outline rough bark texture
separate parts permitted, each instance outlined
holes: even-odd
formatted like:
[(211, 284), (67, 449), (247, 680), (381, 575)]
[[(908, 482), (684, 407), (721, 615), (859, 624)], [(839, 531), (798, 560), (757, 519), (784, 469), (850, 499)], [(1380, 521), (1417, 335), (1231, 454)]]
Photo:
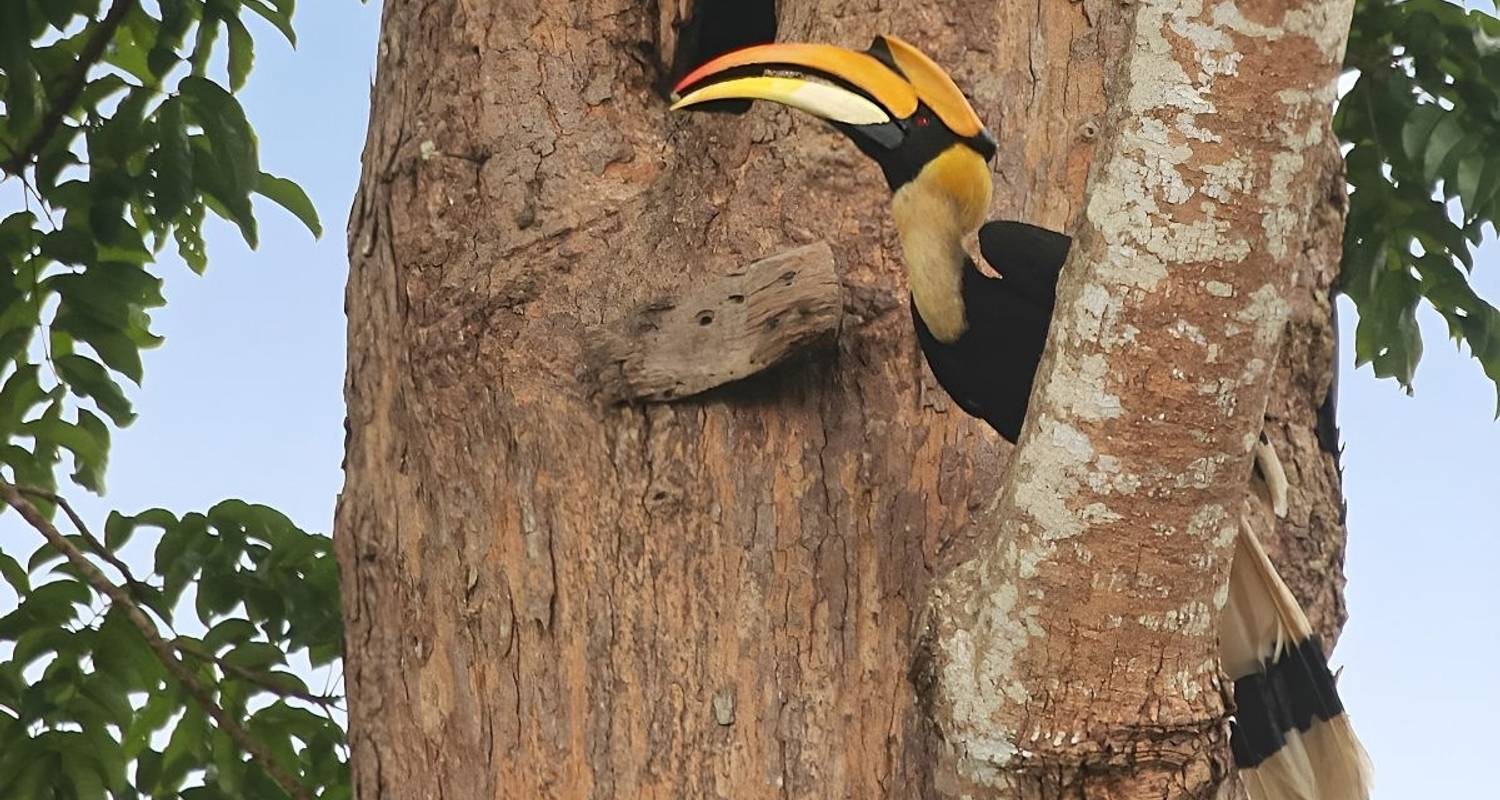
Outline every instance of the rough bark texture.
[(937, 583), (923, 684), (941, 742), (936, 782), (942, 792), (964, 797), (1046, 798), (1065, 788), (1086, 797), (1217, 797), (1232, 766), (1225, 751), (1225, 700), (1218, 662), (1218, 617), (1227, 600), (1228, 567), (1240, 529), (1252, 445), (1262, 428), (1295, 271), (1325, 192), (1324, 165), (1335, 76), (1341, 63), (1352, 4), (1308, 0), (1244, 5), (1149, 0), (1135, 7), (1129, 52), (1110, 88), (1112, 111), (1090, 186), (1083, 226), (1063, 280), (1048, 349), (1009, 478), (993, 514), (997, 537)]
[[(979, 540), (972, 522), (996, 497), (1009, 448), (954, 408), (926, 374), (910, 333), (900, 262), (878, 171), (822, 126), (771, 106), (734, 119), (672, 116), (653, 90), (665, 69), (657, 55), (671, 3), (595, 0), (542, 4), (473, 0), (388, 1), (362, 185), (350, 221), (348, 480), (336, 521), (348, 627), (347, 675), (357, 788), (361, 798), (604, 797), (935, 797), (945, 791), (931, 757), (942, 750), (908, 676), (930, 587), (949, 564), (968, 562)], [(1124, 7), (1109, 2), (867, 2), (782, 0), (780, 37), (864, 46), (875, 32), (893, 31), (921, 43), (954, 72), (1000, 139), (995, 215), (1069, 229), (1083, 216), (1085, 181), (1104, 120), (1108, 80), (1131, 38)], [(848, 303), (836, 348), (682, 403), (602, 410), (590, 400), (583, 367), (593, 332), (657, 297), (684, 292), (744, 264), (820, 239), (831, 242)], [(1289, 553), (1315, 555), (1332, 573), (1293, 572), (1316, 620), (1336, 624), (1341, 530), (1336, 473), (1312, 436), (1332, 342), (1315, 301), (1292, 300), (1295, 357), (1277, 373), (1289, 395), (1270, 404), (1290, 473), (1316, 477), (1295, 489)], [(1324, 244), (1302, 276), (1310, 299), (1329, 276)]]

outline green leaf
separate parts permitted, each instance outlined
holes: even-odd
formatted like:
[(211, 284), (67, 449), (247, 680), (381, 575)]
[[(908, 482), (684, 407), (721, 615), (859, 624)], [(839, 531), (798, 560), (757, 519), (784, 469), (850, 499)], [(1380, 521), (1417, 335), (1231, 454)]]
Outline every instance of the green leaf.
[(25, 430), (37, 438), (67, 449), (74, 454), (75, 469), (72, 478), (81, 486), (98, 494), (103, 494), (103, 472), (105, 467), (110, 436), (102, 421), (86, 410), (79, 409), (79, 424), (72, 424), (53, 416), (46, 416), (26, 424)]
[(259, 675), (259, 681), (262, 685), (273, 689), (284, 696), (300, 694), (308, 694), (310, 690), (305, 682), (299, 677), (291, 673), (279, 672), (265, 672)]
[(153, 189), (155, 210), (163, 222), (175, 222), (186, 207), (193, 195), (193, 158), (188, 136), (182, 99), (174, 96), (165, 100), (157, 111), (156, 125), (159, 142), (156, 153)]
[(204, 137), (197, 136), (193, 138), (194, 150), (194, 169), (204, 206), (222, 218), (232, 221), (238, 226), (245, 241), (252, 249), (258, 246), (258, 229), (248, 194), (242, 192), (228, 175), (225, 166), (219, 163), (211, 150), (201, 145)]
[(265, 642), (247, 642), (233, 648), (224, 658), (225, 662), (247, 669), (261, 671), (273, 666), (280, 666), (285, 664), (286, 656), (280, 647)]
[(261, 172), (256, 189), (258, 193), (274, 201), (299, 219), (315, 237), (322, 237), (322, 227), (314, 205), (299, 185), (290, 180)]
[(80, 582), (72, 580), (59, 580), (36, 587), (30, 592), (18, 609), (29, 614), (39, 624), (60, 624), (72, 621), (75, 614), (71, 607), (76, 606), (86, 608), (92, 603), (93, 595), (89, 588)]
[(150, 48), (155, 44), (154, 37), (147, 36), (144, 42), (136, 38), (136, 33), (128, 26), (121, 26), (116, 32), (111, 46), (106, 49), (104, 56), (105, 62), (128, 73), (144, 86), (156, 86), (158, 77), (151, 68), (149, 57)]
[(46, 397), (38, 382), (38, 366), (31, 364), (25, 364), (15, 369), (0, 390), (0, 430), (7, 438), (19, 429), (24, 416)]
[(221, 621), (216, 624), (204, 635), (203, 640), (205, 648), (214, 653), (231, 644), (240, 644), (252, 640), (255, 635), (255, 628), (252, 623), (243, 619), (233, 618)]
[(21, 774), (12, 786), (13, 796), (19, 798), (34, 798), (55, 797), (52, 790), (60, 761), (54, 754), (28, 762)]
[(256, 139), (241, 106), (234, 96), (213, 81), (194, 76), (183, 79), (179, 86), (179, 91), (191, 110), (194, 121), (203, 127), (213, 153), (224, 167), (225, 175), (247, 195), (254, 187), (259, 174)]
[(159, 784), (162, 764), (162, 754), (153, 750), (146, 750), (138, 755), (135, 783), (135, 789), (149, 797)]
[(164, 794), (174, 791), (180, 787), (188, 772), (194, 765), (202, 762), (206, 755), (209, 731), (204, 712), (195, 704), (189, 704), (186, 712), (179, 721), (163, 753), (161, 771), (152, 794)]
[(66, 0), (48, 0), (39, 4), (48, 23), (59, 32), (65, 31), (74, 15), (74, 9), (72, 4)]
[(1434, 105), (1429, 104), (1420, 106), (1411, 114), (1402, 130), (1402, 147), (1407, 157), (1415, 164), (1422, 164), (1431, 143), (1433, 130), (1443, 118), (1443, 112)]
[(210, 58), (213, 51), (213, 46), (217, 39), (221, 22), (220, 18), (212, 6), (205, 6), (204, 11), (199, 23), (195, 44), (189, 59), (192, 69), (192, 76), (200, 79), (206, 75)]
[(41, 239), (40, 248), (43, 255), (62, 263), (84, 265), (93, 263), (97, 256), (96, 244), (90, 234), (76, 228), (65, 227), (45, 234)]
[(35, 625), (26, 630), (17, 638), (10, 660), (24, 670), (38, 659), (55, 653), (65, 657), (71, 655), (75, 657), (79, 646), (75, 633), (64, 627), (57, 627), (50, 625)]
[(279, 30), (291, 45), (296, 46), (296, 36), (292, 26), (291, 18), (292, 12), (292, 2), (283, 3), (279, 2), (274, 7), (262, 0), (244, 0), (243, 5), (269, 22)]
[(195, 182), (209, 207), (238, 225), (247, 243), (253, 248), (257, 240), (255, 221), (249, 197), (259, 180), (259, 171), (256, 139), (237, 100), (222, 87), (206, 79), (195, 76), (183, 79), (179, 88), (194, 121), (204, 129), (204, 135), (190, 137), (194, 157), (193, 168)]
[(14, 558), (0, 551), (0, 575), (19, 595), (24, 595), (30, 592), (30, 585), (28, 573)]
[(205, 216), (205, 205), (198, 200), (189, 204), (174, 230), (174, 236), (179, 254), (192, 271), (200, 275), (205, 271), (207, 263), (204, 241), (202, 235), (202, 227)]
[(226, 16), (225, 20), (229, 35), (228, 73), (230, 78), (230, 87), (232, 91), (239, 91), (244, 85), (253, 66), (254, 56), (253, 41), (248, 30), (238, 17)]
[[(97, 669), (87, 676), (83, 685), (83, 694), (107, 714), (110, 723), (124, 730), (136, 716), (129, 699), (129, 692), (123, 684), (107, 671)], [(111, 742), (112, 749), (118, 749), (118, 744)]]
[(1431, 131), (1426, 146), (1423, 163), (1423, 177), (1430, 184), (1436, 181), (1444, 163), (1464, 139), (1464, 128), (1457, 115), (1452, 113), (1444, 113)]
[(197, 18), (201, 4), (187, 0), (158, 0), (162, 18), (155, 45), (148, 55), (147, 62), (152, 73), (163, 78), (180, 59), (177, 51), (188, 29)]
[(66, 308), (59, 311), (53, 325), (54, 331), (62, 331), (71, 335), (78, 341), (89, 344), (107, 366), (125, 375), (139, 386), (143, 376), (143, 367), (140, 356), (140, 347), (122, 330), (102, 323), (95, 319), (80, 315), (73, 308)]
[(120, 427), (128, 426), (135, 418), (129, 402), (118, 385), (109, 376), (102, 366), (88, 357), (74, 354), (54, 357), (53, 361), (61, 377), (75, 394), (93, 399), (97, 406)]
[(1467, 156), (1460, 160), (1457, 167), (1457, 175), (1456, 190), (1467, 217), (1473, 217), (1478, 211), (1476, 200), (1479, 192), (1481, 175), (1485, 164), (1484, 154), (1475, 153)]
[(14, 133), (14, 141), (24, 141), (35, 123), (41, 92), (37, 73), (29, 56), (32, 22), (29, 18), (28, 4), (12, 1), (0, 3), (0, 69), (7, 78), (3, 98), (8, 126)]
[[(174, 691), (152, 693), (122, 737), (122, 744), (126, 757), (134, 759), (142, 753), (154, 733), (160, 730), (171, 716), (181, 705)], [(153, 777), (145, 785), (154, 785)], [(141, 758), (143, 766), (146, 759)]]
[(62, 766), (74, 789), (74, 797), (78, 800), (104, 800), (106, 796), (106, 788), (92, 759), (78, 758), (65, 758)]
[(63, 558), (62, 554), (49, 541), (38, 546), (29, 558), (25, 567), (28, 573), (34, 573), (42, 566), (48, 563)]
[(238, 749), (228, 735), (219, 729), (215, 729), (211, 739), (213, 763), (216, 769), (216, 779), (217, 787), (230, 797), (241, 797), (244, 766)]

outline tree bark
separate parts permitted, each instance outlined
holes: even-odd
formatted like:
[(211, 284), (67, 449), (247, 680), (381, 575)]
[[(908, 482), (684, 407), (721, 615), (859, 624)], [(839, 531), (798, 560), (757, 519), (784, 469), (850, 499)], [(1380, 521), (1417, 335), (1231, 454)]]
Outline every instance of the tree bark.
[[(362, 183), (350, 220), (347, 480), (335, 528), (344, 581), (351, 736), (359, 797), (945, 797), (959, 779), (951, 726), (932, 725), (910, 675), (933, 583), (989, 552), (1009, 448), (953, 407), (927, 374), (913, 343), (898, 252), (878, 171), (821, 125), (764, 103), (742, 118), (672, 116), (657, 93), (673, 4), (602, 0), (541, 4), (468, 0), (390, 1), (386, 7)], [(838, 0), (782, 0), (780, 38), (863, 46), (879, 31), (918, 41), (955, 74), (999, 138), (995, 215), (1071, 230), (1085, 217), (1085, 184), (1112, 107), (1119, 107), (1139, 11), (1113, 3), (849, 3)], [(585, 371), (591, 347), (647, 301), (690, 293), (750, 263), (816, 240), (829, 241), (844, 288), (844, 318), (835, 345), (681, 403), (600, 407)], [(1305, 233), (1294, 225), (1310, 256), (1289, 299), (1294, 319), (1269, 414), (1296, 486), (1284, 552), (1330, 569), (1290, 574), (1317, 624), (1338, 625), (1342, 531), (1336, 469), (1313, 435), (1331, 367), (1326, 296), (1340, 225)], [(1224, 439), (1248, 431), (1266, 392), (1264, 381), (1245, 388)], [(1185, 708), (1167, 702), (1170, 720), (1220, 721), (1216, 698)], [(1244, 459), (1227, 454), (1212, 483), (1225, 505)], [(1172, 599), (1201, 598), (1223, 571), (1216, 561)], [(1111, 707), (1109, 720), (1128, 727), (1144, 710)], [(1313, 179), (1305, 166), (1288, 189), (1301, 198)], [(1065, 298), (1083, 297), (1083, 279), (1069, 277)], [(1194, 763), (1211, 762), (1207, 726)], [(1097, 260), (1097, 235), (1079, 243)], [(1162, 638), (1160, 656), (1182, 646)], [(1245, 10), (1258, 25), (1269, 10)]]
[(1099, 797), (1215, 797), (1233, 767), (1226, 754), (1226, 699), (1218, 657), (1218, 618), (1227, 600), (1228, 571), (1241, 527), (1253, 445), (1263, 426), (1294, 270), (1323, 190), (1321, 162), (1352, 4), (1294, 0), (1248, 8), (1156, 0), (1135, 6), (1129, 53), (1111, 84), (1111, 112), (1078, 240), (1060, 286), (1058, 306), (1025, 428), (992, 520), (997, 535), (935, 586), (922, 677), (939, 740), (937, 783), (944, 793), (964, 797), (1046, 798), (1064, 789)]

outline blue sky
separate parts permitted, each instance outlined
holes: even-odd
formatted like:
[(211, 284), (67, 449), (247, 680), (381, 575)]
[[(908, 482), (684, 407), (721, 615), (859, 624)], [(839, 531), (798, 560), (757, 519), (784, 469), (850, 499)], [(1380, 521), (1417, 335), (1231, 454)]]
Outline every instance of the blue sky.
[[(260, 251), (248, 252), (231, 228), (218, 224), (210, 236), (211, 270), (199, 280), (176, 262), (163, 265), (169, 304), (155, 319), (168, 344), (146, 356), (146, 384), (135, 394), (141, 418), (115, 438), (107, 503), (78, 493), (85, 515), (100, 520), (108, 507), (130, 511), (158, 504), (179, 511), (201, 509), (229, 496), (275, 505), (309, 529), (329, 530), (341, 476), (345, 328), (343, 290), (346, 274), (344, 223), (360, 167), (379, 6), (345, 2), (302, 3), (297, 14), (301, 45), (295, 53), (271, 36), (261, 36), (256, 69), (243, 99), (260, 135), (263, 166), (301, 182), (319, 206), (327, 233), (318, 242), (281, 210), (264, 203)], [(1345, 701), (1376, 765), (1377, 799), (1475, 796), (1491, 753), (1492, 718), (1500, 709), (1500, 684), (1489, 677), (1500, 658), (1500, 594), (1493, 585), (1500, 560), (1500, 424), (1494, 423), (1495, 393), (1474, 362), (1446, 341), (1440, 320), (1424, 312), (1427, 343), (1414, 398), (1352, 366), (1352, 309), (1345, 303), (1339, 410), (1345, 444), (1345, 487), (1349, 502), (1348, 602), (1351, 620), (1336, 654)], [(1485, 297), (1500, 300), (1500, 248), (1493, 240), (1480, 250), (1477, 280)], [(31, 534), (8, 515), (0, 525), (0, 542), (29, 551)], [(15, 207), (11, 192), (0, 190), (0, 211)]]

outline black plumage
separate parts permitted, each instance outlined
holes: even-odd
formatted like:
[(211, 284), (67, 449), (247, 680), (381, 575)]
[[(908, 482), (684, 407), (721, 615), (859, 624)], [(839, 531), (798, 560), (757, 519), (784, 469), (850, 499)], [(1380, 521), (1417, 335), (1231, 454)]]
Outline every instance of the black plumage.
[(1001, 278), (987, 276), (970, 260), (965, 261), (962, 292), (968, 328), (958, 339), (948, 344), (935, 338), (912, 302), (911, 309), (918, 340), (933, 376), (961, 409), (991, 425), (1003, 438), (1015, 443), (1027, 410), (1030, 393), (1045, 342), (1055, 302), (1056, 283), (1071, 244), (1070, 236), (1016, 221), (992, 221), (978, 231), (982, 257)]

